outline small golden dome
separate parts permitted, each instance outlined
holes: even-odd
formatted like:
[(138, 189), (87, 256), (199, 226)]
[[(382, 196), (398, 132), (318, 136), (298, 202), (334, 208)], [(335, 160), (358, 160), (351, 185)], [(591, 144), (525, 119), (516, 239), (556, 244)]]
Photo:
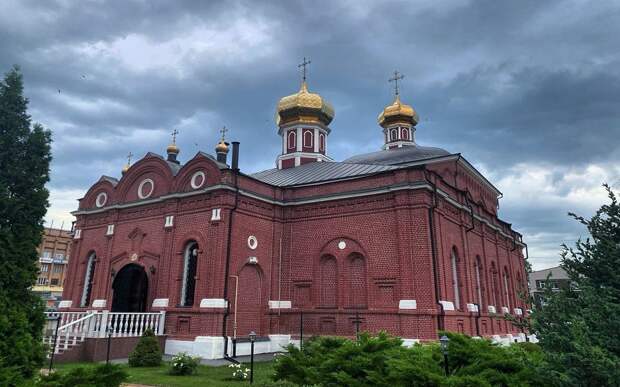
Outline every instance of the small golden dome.
[(173, 141), (167, 148), (167, 153), (170, 154), (170, 153), (174, 154), (178, 154), (180, 151), (179, 147)]
[(386, 121), (404, 121), (411, 124), (415, 126), (419, 122), (419, 118), (417, 112), (409, 105), (405, 104), (400, 101), (400, 96), (396, 95), (394, 102), (390, 106), (385, 107), (378, 117), (379, 124), (383, 126)]
[(228, 153), (229, 149), (229, 147), (228, 143), (225, 142), (224, 139), (221, 139), (218, 143), (215, 148), (216, 153)]
[(123, 168), (122, 169), (122, 174), (125, 174), (128, 170), (130, 167), (130, 165), (129, 164), (125, 164)]
[(334, 111), (333, 106), (318, 94), (309, 92), (305, 80), (301, 85), (300, 92), (281, 98), (277, 107), (277, 118), (278, 124), (283, 121), (291, 121), (296, 118), (302, 117), (309, 118), (315, 117), (319, 119), (323, 124), (327, 125), (334, 119)]

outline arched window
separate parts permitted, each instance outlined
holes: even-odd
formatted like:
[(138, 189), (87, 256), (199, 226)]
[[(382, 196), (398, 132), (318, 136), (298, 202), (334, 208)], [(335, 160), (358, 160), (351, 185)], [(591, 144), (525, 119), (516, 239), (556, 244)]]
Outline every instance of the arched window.
[(453, 248), (451, 254), (452, 274), (452, 278), (454, 297), (454, 303), (455, 309), (459, 310), (461, 309), (460, 294), (460, 290), (458, 267), (458, 258), (457, 254), (456, 249)]
[(81, 307), (88, 307), (90, 304), (93, 283), (94, 281), (94, 276), (96, 261), (96, 254), (93, 252), (89, 255), (87, 263), (84, 280), (84, 285), (81, 299), (80, 304)]
[(320, 143), (319, 144), (319, 148), (320, 152), (324, 152), (325, 150), (325, 135), (322, 133), (320, 133), (319, 138)]
[(288, 132), (288, 141), (287, 139), (288, 145), (288, 150), (295, 149), (296, 145), (296, 131), (294, 130), (292, 130)]
[(483, 268), (481, 262), (480, 256), (476, 256), (475, 269), (476, 284), (477, 296), (477, 302), (480, 308), (482, 308), (484, 299), (483, 294), (484, 289), (483, 288), (483, 282), (484, 274)]
[(320, 266), (320, 305), (323, 307), (333, 308), (337, 306), (337, 290), (338, 286), (337, 279), (338, 278), (337, 271), (337, 264), (336, 259), (332, 256), (326, 256), (321, 259)]
[(390, 131), (390, 141), (396, 141), (398, 138), (398, 130), (399, 129), (395, 128)]
[(406, 128), (402, 128), (402, 134), (401, 138), (404, 140), (409, 140), (409, 130)]
[(188, 243), (184, 251), (183, 260), (183, 272), (180, 305), (183, 306), (192, 306), (194, 303), (194, 298), (196, 279), (197, 260), (198, 252), (198, 244), (193, 241)]
[(303, 146), (306, 147), (312, 147), (313, 145), (313, 135), (312, 131), (308, 130), (305, 130), (303, 136)]
[(493, 303), (494, 306), (499, 307), (499, 294), (498, 273), (494, 262), (492, 262), (491, 265), (491, 294), (492, 298), (491, 299)]
[(510, 311), (511, 307), (510, 297), (509, 286), (509, 278), (507, 269), (505, 267), (503, 275), (503, 281), (505, 297), (506, 305)]
[(365, 308), (367, 305), (367, 292), (366, 269), (366, 265), (364, 257), (359, 254), (354, 254), (349, 257), (349, 306), (352, 308)]

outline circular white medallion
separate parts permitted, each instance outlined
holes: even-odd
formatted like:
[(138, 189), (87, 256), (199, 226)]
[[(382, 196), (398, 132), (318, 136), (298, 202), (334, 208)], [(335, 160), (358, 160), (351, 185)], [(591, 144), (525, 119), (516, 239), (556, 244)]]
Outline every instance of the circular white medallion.
[(154, 183), (152, 179), (147, 178), (141, 182), (138, 188), (138, 197), (141, 199), (145, 199), (147, 198), (153, 193), (154, 189)]
[(105, 192), (101, 192), (97, 195), (95, 205), (96, 203), (96, 207), (102, 207), (106, 204), (107, 200), (107, 195)]
[(206, 177), (204, 172), (202, 171), (198, 171), (193, 174), (191, 179), (190, 184), (193, 189), (197, 189), (203, 186), (206, 180)]
[(248, 237), (248, 241), (247, 242), (250, 249), (254, 250), (257, 248), (258, 244), (257, 238), (254, 236), (252, 235)]
[(346, 244), (345, 241), (341, 241), (338, 243), (338, 247), (341, 251), (342, 250), (346, 248)]

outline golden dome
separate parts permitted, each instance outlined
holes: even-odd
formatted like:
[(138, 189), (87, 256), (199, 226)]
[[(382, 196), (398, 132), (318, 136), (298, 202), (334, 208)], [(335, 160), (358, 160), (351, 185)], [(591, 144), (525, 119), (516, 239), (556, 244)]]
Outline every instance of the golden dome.
[(168, 145), (167, 149), (167, 153), (178, 154), (180, 151), (179, 147), (177, 146), (175, 142), (174, 142), (169, 145)]
[(128, 170), (130, 167), (130, 165), (129, 164), (125, 164), (123, 168), (122, 169), (122, 174), (125, 174)]
[(383, 126), (386, 121), (404, 121), (411, 124), (415, 126), (419, 122), (419, 118), (417, 112), (409, 105), (405, 104), (400, 101), (400, 96), (396, 95), (394, 102), (386, 107), (383, 110), (378, 117), (379, 124)]
[(215, 148), (216, 153), (228, 153), (229, 149), (229, 147), (228, 143), (225, 142), (224, 139), (221, 139), (218, 143)]
[(303, 81), (300, 89), (297, 93), (281, 98), (277, 107), (277, 118), (278, 124), (283, 121), (288, 122), (297, 119), (319, 119), (323, 124), (327, 125), (334, 119), (334, 110), (331, 104), (318, 94), (309, 92), (306, 81)]

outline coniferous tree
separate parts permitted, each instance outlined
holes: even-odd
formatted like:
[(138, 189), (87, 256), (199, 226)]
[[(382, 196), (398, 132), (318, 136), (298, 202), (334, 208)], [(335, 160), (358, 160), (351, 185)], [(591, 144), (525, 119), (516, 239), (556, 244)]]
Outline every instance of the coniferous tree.
[(615, 195), (609, 186), (605, 185), (611, 203), (602, 206), (590, 220), (571, 213), (572, 217), (586, 226), (591, 237), (585, 240), (577, 241), (575, 247), (563, 246), (561, 266), (567, 271), (573, 286), (555, 293), (550, 291), (546, 292), (544, 306), (533, 312), (533, 328), (539, 337), (541, 346), (547, 356), (551, 370), (562, 385), (589, 386), (617, 385), (620, 378), (620, 206)]
[(48, 204), (48, 192), (45, 186), (49, 176), (51, 134), (40, 125), (32, 125), (27, 110), (28, 101), (23, 95), (23, 80), (19, 68), (15, 67), (8, 72), (0, 83), (0, 385), (14, 385), (32, 376), (44, 359), (42, 336), (44, 320), (42, 301), (30, 291), (37, 276), (37, 247), (41, 240), (43, 229), (43, 220)]

